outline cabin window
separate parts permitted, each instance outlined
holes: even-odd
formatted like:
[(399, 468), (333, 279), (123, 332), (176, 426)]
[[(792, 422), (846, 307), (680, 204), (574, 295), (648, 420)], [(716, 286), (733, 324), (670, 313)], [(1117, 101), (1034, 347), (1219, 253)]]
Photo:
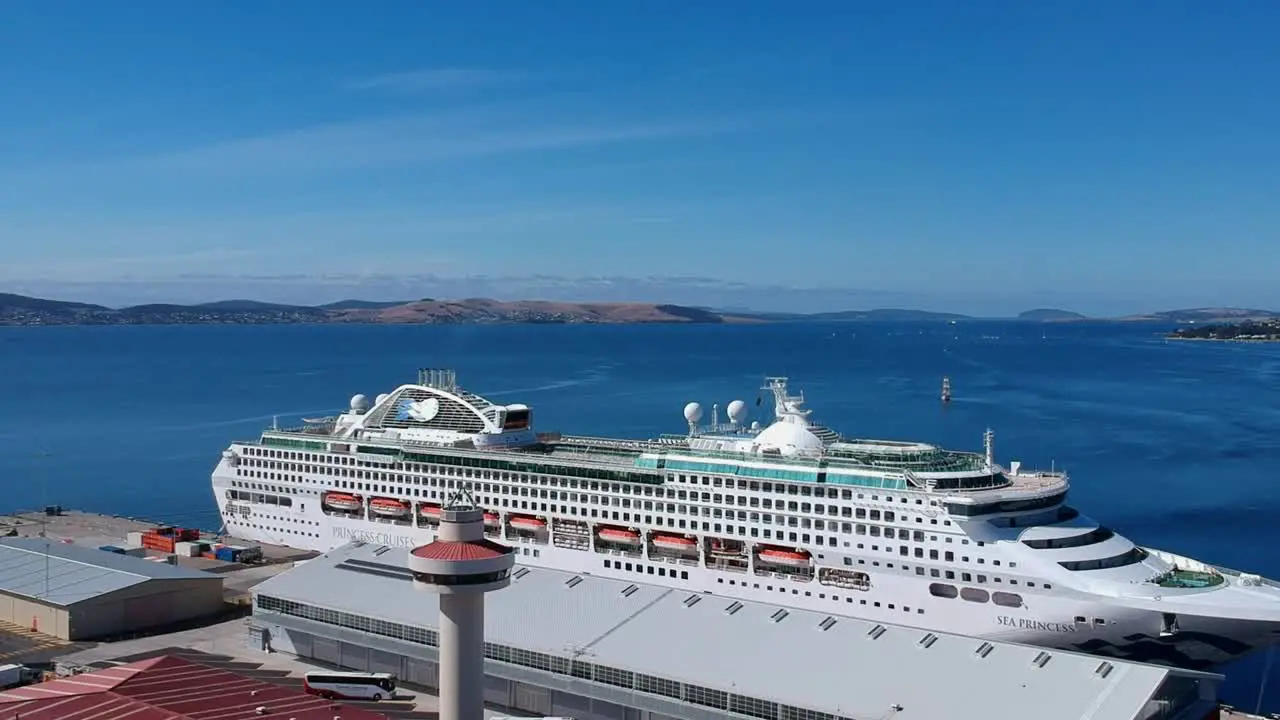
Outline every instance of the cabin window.
[(959, 592), (956, 587), (948, 584), (940, 583), (931, 583), (929, 587), (932, 596), (946, 598), (955, 598), (959, 596)]
[(1021, 596), (1015, 593), (997, 591), (991, 594), (992, 602), (1000, 606), (1014, 608), (1022, 607), (1023, 603)]

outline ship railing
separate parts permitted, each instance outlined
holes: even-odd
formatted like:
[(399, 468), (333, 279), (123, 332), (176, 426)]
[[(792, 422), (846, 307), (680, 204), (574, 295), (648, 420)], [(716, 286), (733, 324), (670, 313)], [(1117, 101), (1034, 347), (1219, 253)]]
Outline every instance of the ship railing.
[(1044, 471), (1013, 474), (1005, 474), (1011, 480), (1013, 489), (1034, 490), (1047, 489), (1067, 485), (1068, 475), (1064, 472), (1055, 472)]
[(666, 449), (669, 445), (641, 440), (624, 440), (613, 438), (606, 438), (591, 436), (565, 435), (560, 438), (560, 444), (570, 444), (575, 445), (582, 444), (594, 446), (623, 449), (627, 450)]
[[(1188, 582), (1187, 587), (1211, 587), (1220, 584), (1229, 577), (1243, 585), (1267, 585), (1273, 587), (1280, 587), (1276, 582), (1254, 575), (1211, 565), (1191, 558), (1152, 548), (1140, 548), (1149, 554), (1172, 566), (1170, 570), (1163, 572), (1147, 580), (1153, 584), (1163, 586), (1183, 586), (1181, 582)], [(1183, 576), (1193, 576), (1184, 580)], [(1195, 575), (1203, 576), (1198, 580)]]
[(1280, 589), (1280, 582), (1253, 573), (1249, 573), (1229, 568), (1218, 566), (1210, 566), (1213, 571), (1237, 581), (1240, 585), (1266, 587)]

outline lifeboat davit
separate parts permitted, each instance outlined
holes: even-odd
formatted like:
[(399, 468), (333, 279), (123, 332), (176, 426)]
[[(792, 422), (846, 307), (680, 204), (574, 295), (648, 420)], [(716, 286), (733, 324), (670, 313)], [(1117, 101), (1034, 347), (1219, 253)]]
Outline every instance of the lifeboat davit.
[(422, 504), (419, 508), (419, 514), (425, 517), (438, 518), (440, 517), (442, 510), (439, 505), (431, 504)]
[(322, 499), (322, 503), (327, 507), (336, 510), (351, 512), (360, 510), (362, 506), (361, 500), (357, 496), (349, 494), (333, 492), (326, 492)]
[(372, 498), (369, 504), (371, 512), (378, 516), (389, 517), (403, 517), (409, 513), (409, 503), (391, 498)]
[(809, 567), (811, 554), (802, 550), (789, 550), (774, 548), (770, 548), (759, 551), (759, 560), (764, 562), (795, 567)]
[(641, 544), (641, 538), (639, 532), (627, 529), (611, 528), (605, 528), (598, 531), (597, 535), (600, 540), (622, 545), (637, 545)]
[(668, 535), (655, 535), (652, 541), (654, 547), (661, 549), (684, 552), (696, 550), (697, 545), (696, 541), (690, 538), (680, 536)]
[(532, 531), (541, 531), (546, 529), (547, 525), (546, 521), (539, 518), (526, 516), (515, 516), (510, 521), (511, 527), (519, 530)]
[(484, 514), (484, 525), (491, 527), (496, 527), (500, 525), (500, 517), (497, 513), (486, 511)]

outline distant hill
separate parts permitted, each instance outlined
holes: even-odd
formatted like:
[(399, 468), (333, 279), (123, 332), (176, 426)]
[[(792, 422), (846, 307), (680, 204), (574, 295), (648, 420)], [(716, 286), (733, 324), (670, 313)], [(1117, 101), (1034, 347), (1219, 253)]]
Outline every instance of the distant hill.
[(1020, 320), (1043, 322), (1056, 322), (1086, 320), (1087, 316), (1074, 312), (1059, 309), (1045, 308), (1040, 308), (1022, 312), (1016, 318)]
[(0, 310), (10, 309), (15, 310), (56, 311), (109, 311), (105, 306), (81, 303), (43, 299), (7, 293), (0, 293)]
[(242, 299), (229, 300), (203, 303), (189, 307), (198, 309), (220, 311), (243, 312), (274, 311), (298, 310), (301, 306), (269, 303)]
[(113, 309), (102, 306), (64, 302), (6, 294), (0, 296), (0, 325), (268, 324), (331, 323), (415, 324), (462, 324), (485, 323), (603, 324), (752, 322), (752, 319), (729, 316), (705, 309), (667, 304), (639, 303), (581, 303), (542, 301), (501, 301), (479, 298), (450, 301), (429, 299), (404, 303), (347, 300), (320, 307), (295, 306), (239, 299), (191, 305), (169, 304), (149, 304)]
[(1280, 312), (1257, 309), (1222, 307), (1171, 310), (1139, 315), (1125, 316), (1117, 319), (1124, 321), (1153, 321), (1187, 323), (1234, 323), (1248, 321), (1260, 321), (1280, 319)]
[[(740, 323), (819, 321), (832, 322), (952, 322), (974, 320), (971, 316), (956, 313), (894, 308), (809, 313), (759, 312), (640, 302), (569, 302), (538, 300), (503, 301), (486, 298), (449, 300), (428, 298), (407, 302), (370, 301), (349, 299), (314, 307), (235, 299), (191, 305), (157, 303), (114, 309), (99, 305), (52, 300), (0, 292), (0, 325), (226, 324), (370, 323), (375, 324), (440, 324), (519, 323), (569, 324)], [(1196, 308), (1104, 319), (1131, 322), (1197, 323), (1201, 324), (1259, 322), (1280, 319), (1279, 312), (1242, 308)], [(1047, 322), (1085, 320), (1086, 316), (1065, 310), (1042, 308), (1019, 313), (1018, 320)]]
[(348, 299), (317, 306), (319, 309), (328, 310), (378, 310), (408, 304), (408, 301), (368, 301), (353, 299)]
[(716, 312), (691, 307), (645, 303), (576, 303), (549, 301), (503, 301), (481, 298), (460, 300), (427, 300), (376, 309), (339, 310), (332, 313), (335, 322), (415, 324), (506, 323), (546, 323), (550, 324), (579, 323), (635, 324), (640, 323), (721, 323), (733, 320)]
[(716, 311), (729, 316), (772, 322), (801, 321), (851, 322), (855, 321), (904, 322), (970, 320), (974, 318), (963, 314), (892, 308), (882, 308), (866, 310), (854, 310), (814, 313), (790, 313), (734, 311), (724, 310)]

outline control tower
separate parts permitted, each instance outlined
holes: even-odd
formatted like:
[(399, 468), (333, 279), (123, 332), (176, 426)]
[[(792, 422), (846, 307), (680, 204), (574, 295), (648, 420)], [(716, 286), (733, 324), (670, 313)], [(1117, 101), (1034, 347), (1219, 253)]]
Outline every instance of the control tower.
[(460, 490), (442, 507), (438, 536), (434, 542), (412, 549), (406, 564), (413, 575), (415, 586), (439, 594), (438, 648), (439, 652), (439, 720), (476, 720), (483, 717), (484, 657), (484, 594), (509, 586), (514, 559), (514, 549), (484, 538), (484, 512), (466, 490)]

